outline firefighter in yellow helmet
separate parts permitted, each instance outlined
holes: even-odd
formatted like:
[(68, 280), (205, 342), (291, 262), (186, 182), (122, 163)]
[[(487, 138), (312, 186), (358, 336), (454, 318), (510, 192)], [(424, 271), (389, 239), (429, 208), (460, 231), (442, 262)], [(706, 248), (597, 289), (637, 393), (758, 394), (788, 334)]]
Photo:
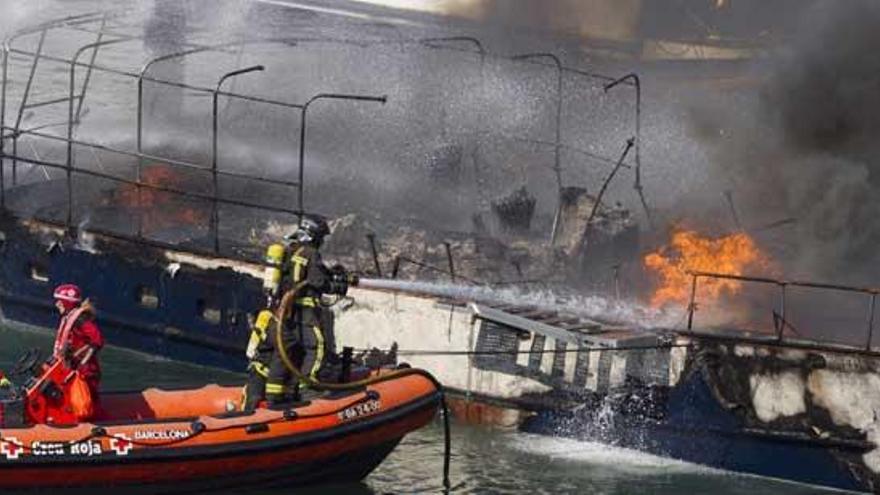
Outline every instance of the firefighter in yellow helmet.
[[(297, 230), (288, 237), (290, 244), (286, 252), (287, 258), (281, 284), (283, 290), (295, 289), (296, 293), (290, 318), (280, 325), (271, 325), (270, 332), (281, 331), (280, 339), (270, 333), (270, 340), (283, 342), (286, 354), (303, 374), (317, 379), (333, 351), (333, 337), (324, 328), (324, 309), (321, 299), (323, 294), (346, 295), (349, 284), (357, 284), (357, 278), (349, 275), (339, 266), (330, 269), (323, 263), (319, 250), (325, 237), (331, 232), (324, 218), (308, 215), (303, 217)], [(299, 383), (295, 383), (278, 349), (273, 347), (265, 390), (267, 399), (270, 405), (299, 399)]]

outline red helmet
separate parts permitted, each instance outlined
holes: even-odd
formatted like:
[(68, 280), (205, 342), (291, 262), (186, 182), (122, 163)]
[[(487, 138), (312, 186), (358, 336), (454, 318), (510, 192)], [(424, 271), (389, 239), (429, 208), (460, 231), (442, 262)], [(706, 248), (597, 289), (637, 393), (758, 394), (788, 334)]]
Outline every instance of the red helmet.
[(82, 294), (81, 290), (77, 285), (71, 284), (64, 284), (57, 287), (56, 288), (53, 294), (54, 298), (62, 303), (65, 309), (69, 310), (77, 306), (82, 300)]

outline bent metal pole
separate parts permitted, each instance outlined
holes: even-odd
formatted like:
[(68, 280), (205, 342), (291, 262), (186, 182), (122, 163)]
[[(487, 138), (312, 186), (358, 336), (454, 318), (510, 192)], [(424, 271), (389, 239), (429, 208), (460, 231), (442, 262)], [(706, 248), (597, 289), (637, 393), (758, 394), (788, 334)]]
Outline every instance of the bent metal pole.
[(240, 75), (252, 72), (260, 72), (266, 69), (263, 65), (256, 65), (239, 69), (224, 74), (218, 81), (212, 96), (212, 153), (211, 168), (212, 174), (213, 196), (211, 222), (211, 230), (213, 234), (214, 248), (214, 253), (219, 253), (219, 216), (217, 198), (219, 186), (218, 179), (218, 162), (217, 158), (218, 140), (218, 98), (222, 85), (228, 79)]
[(80, 122), (75, 122), (74, 103), (75, 98), (76, 68), (78, 64), (78, 60), (83, 53), (90, 49), (97, 49), (104, 46), (128, 42), (138, 38), (128, 36), (109, 40), (103, 40), (88, 44), (79, 47), (70, 61), (69, 78), (68, 112), (67, 127), (66, 172), (67, 200), (67, 206), (66, 227), (69, 231), (72, 227), (73, 215), (73, 170), (74, 156), (73, 143), (74, 125)]
[(556, 107), (555, 123), (554, 158), (554, 169), (556, 177), (557, 189), (557, 207), (554, 216), (550, 239), (551, 243), (555, 241), (557, 234), (559, 221), (561, 213), (561, 197), (563, 186), (561, 170), (560, 150), (561, 140), (561, 126), (563, 83), (563, 66), (561, 61), (555, 54), (549, 53), (531, 53), (513, 56), (511, 59), (517, 61), (539, 58), (546, 58), (553, 61), (557, 70)]
[(635, 148), (635, 179), (634, 188), (638, 194), (650, 226), (653, 222), (651, 213), (646, 201), (641, 180), (641, 155), (640, 151), (641, 135), (641, 85), (639, 76), (635, 73), (630, 73), (608, 83), (603, 86), (605, 92), (630, 79), (635, 88), (636, 96), (635, 113), (636, 111)]
[(298, 173), (299, 193), (298, 204), (299, 216), (301, 220), (304, 210), (304, 157), (306, 133), (306, 118), (308, 107), (314, 102), (321, 99), (330, 99), (360, 101), (377, 102), (383, 104), (387, 103), (387, 95), (379, 96), (327, 93), (320, 93), (309, 99), (303, 106), (301, 110), (300, 135), (299, 148), (299, 169)]

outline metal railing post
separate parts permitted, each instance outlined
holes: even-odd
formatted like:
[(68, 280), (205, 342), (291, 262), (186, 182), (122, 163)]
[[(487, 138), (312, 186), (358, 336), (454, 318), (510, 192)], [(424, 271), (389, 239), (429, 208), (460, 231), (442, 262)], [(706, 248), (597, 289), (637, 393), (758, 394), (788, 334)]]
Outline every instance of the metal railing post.
[(641, 86), (639, 76), (635, 73), (630, 73), (619, 78), (604, 85), (603, 88), (606, 92), (621, 83), (627, 80), (632, 80), (636, 91), (636, 121), (635, 144), (635, 179), (634, 188), (638, 194), (650, 226), (653, 222), (650, 211), (645, 198), (643, 188), (641, 181), (641, 155), (640, 150), (641, 136)]
[[(474, 37), (466, 36), (452, 36), (448, 37), (424, 38), (418, 41), (428, 46), (437, 46), (431, 43), (448, 42), (465, 42), (473, 44), (475, 46), (480, 58), (479, 75), (479, 100), (484, 103), (485, 97), (485, 65), (487, 52), (480, 40)], [(488, 202), (483, 189), (484, 184), (481, 178), (481, 173), (479, 165), (479, 153), (485, 125), (485, 111), (481, 108), (477, 117), (477, 140), (473, 154), (474, 170), (474, 182), (477, 189), (478, 203), (477, 205), (478, 209)]]
[(453, 283), (456, 282), (456, 276), (454, 262), (452, 252), (451, 245), (448, 241), (444, 241), (445, 251), (446, 251), (449, 270), (451, 280)]
[(106, 14), (105, 14), (100, 25), (96, 39), (96, 44), (92, 52), (80, 94), (78, 98), (77, 109), (75, 114), (77, 123), (79, 122), (84, 101), (92, 74), (93, 68), (95, 64), (100, 44), (104, 36), (103, 30), (106, 25)]
[(17, 141), (19, 136), (19, 132), (24, 113), (32, 86), (34, 77), (37, 69), (44, 44), (48, 28), (41, 31), (40, 37), (37, 46), (29, 74), (24, 90), (16, 119), (12, 136), (13, 142), (12, 175), (12, 182), (13, 188), (17, 183)]
[(6, 139), (5, 132), (6, 131), (5, 124), (6, 102), (7, 92), (8, 54), (8, 46), (5, 40), (2, 47), (3, 56), (2, 67), (0, 74), (0, 85), (2, 85), (2, 92), (0, 92), (0, 208), (5, 208), (5, 143)]
[(780, 324), (777, 330), (777, 339), (780, 343), (783, 340), (784, 330), (787, 323), (786, 314), (786, 290), (787, 282), (779, 282), (781, 292), (780, 297)]
[(612, 266), (613, 272), (613, 277), (615, 298), (619, 301), (621, 299), (620, 280), (620, 276), (621, 264), (617, 263)]
[[(210, 48), (204, 47), (197, 47), (199, 48), (190, 49), (156, 57), (147, 61), (142, 67), (137, 76), (137, 101), (136, 124), (136, 151), (138, 155), (143, 154), (143, 84), (147, 73), (152, 66), (159, 62), (192, 54), (208, 50)], [(137, 237), (143, 238), (143, 217), (142, 192), (141, 182), (142, 178), (143, 160), (139, 155), (136, 164), (136, 178), (137, 184), (136, 188), (137, 196), (138, 214)]]
[(625, 148), (620, 157), (617, 163), (608, 176), (607, 176), (599, 190), (588, 217), (586, 223), (581, 241), (585, 246), (588, 241), (588, 237), (592, 229), (592, 223), (597, 213), (602, 201), (604, 195), (610, 183), (623, 164), (626, 157), (633, 146), (633, 139), (631, 138), (626, 141)]
[(401, 258), (399, 255), (395, 257), (392, 270), (391, 277), (393, 279), (397, 279), (400, 267), (401, 262)]
[(219, 254), (219, 214), (217, 200), (217, 196), (219, 187), (218, 176), (218, 96), (223, 83), (228, 79), (235, 76), (257, 71), (262, 71), (266, 68), (262, 65), (255, 65), (226, 73), (219, 79), (215, 87), (212, 97), (212, 159), (211, 163), (212, 179), (212, 190), (213, 200), (212, 204), (211, 227), (214, 239), (214, 252)]
[(381, 267), (379, 262), (377, 246), (376, 245), (375, 234), (369, 232), (366, 236), (370, 245), (372, 257), (377, 276), (377, 277), (381, 278), (383, 277)]
[(871, 294), (868, 318), (868, 327), (867, 338), (865, 347), (866, 351), (870, 351), (872, 342), (874, 325), (875, 307), (876, 306), (877, 292)]
[(693, 327), (694, 314), (696, 307), (696, 291), (698, 274), (692, 274), (692, 282), (690, 295), (690, 299), (688, 307), (688, 316), (687, 329), (690, 331)]
[(561, 123), (562, 103), (563, 81), (563, 66), (559, 58), (555, 55), (551, 53), (530, 53), (511, 57), (512, 60), (524, 60), (534, 58), (548, 58), (553, 61), (557, 69), (557, 88), (556, 103), (554, 168), (556, 176), (557, 188), (557, 206), (551, 231), (551, 243), (556, 239), (561, 211), (561, 202), (562, 182), (560, 152), (561, 136)]
[(143, 117), (143, 83), (150, 68), (155, 64), (159, 62), (181, 57), (188, 55), (210, 50), (213, 47), (199, 47), (173, 53), (162, 55), (149, 60), (143, 65), (137, 76), (137, 111), (136, 134), (136, 148), (138, 153), (142, 153)]
[(304, 158), (307, 120), (306, 118), (308, 107), (314, 102), (321, 99), (331, 99), (378, 102), (384, 104), (387, 102), (387, 95), (379, 96), (372, 96), (345, 94), (325, 93), (321, 93), (312, 97), (301, 107), (301, 113), (299, 151), (299, 164), (298, 177), (299, 191), (298, 206), (300, 221), (304, 213)]
[(72, 181), (73, 165), (73, 137), (74, 115), (75, 77), (75, 73), (79, 58), (87, 49), (96, 49), (101, 46), (130, 41), (137, 38), (129, 37), (111, 40), (99, 41), (82, 46), (75, 53), (73, 57), (70, 61), (69, 82), (68, 109), (66, 173), (67, 177), (67, 211), (66, 226), (69, 231), (71, 229), (73, 217), (73, 195), (72, 191), (73, 187)]

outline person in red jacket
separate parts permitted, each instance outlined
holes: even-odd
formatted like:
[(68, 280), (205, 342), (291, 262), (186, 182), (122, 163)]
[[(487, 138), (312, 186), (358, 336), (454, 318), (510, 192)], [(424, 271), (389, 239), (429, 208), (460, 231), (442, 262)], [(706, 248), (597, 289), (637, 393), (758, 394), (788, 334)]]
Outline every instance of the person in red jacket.
[(94, 320), (95, 316), (94, 309), (87, 299), (83, 301), (82, 292), (78, 286), (71, 284), (65, 284), (57, 287), (54, 292), (55, 305), (61, 315), (61, 319), (56, 336), (53, 352), (54, 357), (67, 360), (70, 367), (76, 370), (88, 385), (93, 399), (96, 404), (99, 398), (98, 394), (101, 375), (98, 353), (104, 344), (104, 339)]

